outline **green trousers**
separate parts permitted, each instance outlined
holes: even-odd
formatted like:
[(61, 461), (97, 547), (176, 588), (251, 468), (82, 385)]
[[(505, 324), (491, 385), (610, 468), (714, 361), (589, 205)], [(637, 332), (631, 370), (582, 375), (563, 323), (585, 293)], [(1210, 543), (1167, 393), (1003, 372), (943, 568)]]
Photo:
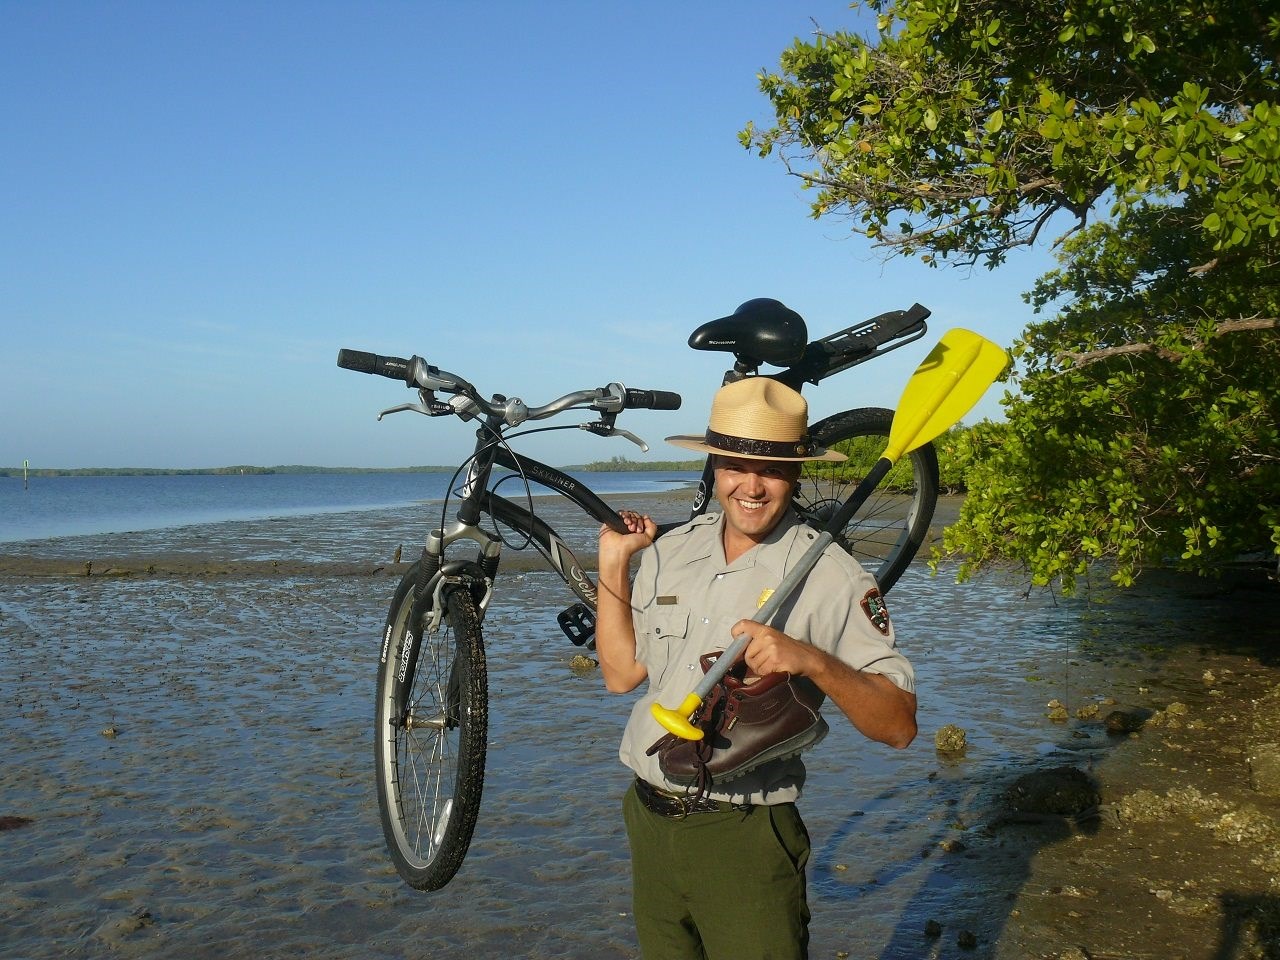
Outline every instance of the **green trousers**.
[(809, 836), (794, 804), (755, 807), (748, 812), (697, 813), (680, 820), (667, 818), (647, 810), (632, 787), (624, 798), (623, 811), (631, 849), (633, 877), (633, 911), (641, 951), (646, 960), (803, 960), (807, 957), (809, 910), (807, 906), (805, 868), (810, 852)]

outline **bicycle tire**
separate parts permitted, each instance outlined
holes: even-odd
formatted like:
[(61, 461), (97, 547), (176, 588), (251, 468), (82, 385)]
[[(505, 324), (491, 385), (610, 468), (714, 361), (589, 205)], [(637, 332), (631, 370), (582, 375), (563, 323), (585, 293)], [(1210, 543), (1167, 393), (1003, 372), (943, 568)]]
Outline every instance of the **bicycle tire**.
[[(930, 442), (904, 456), (843, 530), (836, 534), (835, 541), (874, 575), (883, 594), (894, 586), (927, 538), (937, 500), (939, 476), (936, 452)], [(893, 411), (882, 408), (859, 408), (835, 414), (811, 426), (810, 434), (817, 444), (849, 455), (848, 463), (808, 462), (804, 466), (795, 499), (798, 511), (812, 526), (821, 529), (883, 453), (893, 422)]]
[(419, 568), (415, 563), (402, 579), (392, 600), (384, 635), (384, 657), (378, 673), (375, 719), (375, 763), (380, 816), (387, 847), (397, 872), (407, 885), (419, 890), (436, 890), (448, 883), (458, 871), (470, 845), (483, 793), (488, 718), (487, 673), (480, 619), (475, 600), (465, 587), (445, 591), (440, 625), (430, 634), (423, 631), (427, 603), (415, 603), (414, 590)]

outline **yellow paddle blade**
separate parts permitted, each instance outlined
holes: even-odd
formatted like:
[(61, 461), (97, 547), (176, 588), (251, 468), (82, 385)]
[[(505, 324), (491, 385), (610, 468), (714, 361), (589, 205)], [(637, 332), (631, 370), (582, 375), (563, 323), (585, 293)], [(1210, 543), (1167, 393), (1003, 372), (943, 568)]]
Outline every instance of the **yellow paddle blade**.
[(974, 406), (1007, 365), (1008, 357), (1001, 347), (973, 332), (960, 328), (955, 328), (946, 332), (914, 373), (901, 395), (884, 457), (894, 463), (902, 455), (932, 440), (957, 423)]

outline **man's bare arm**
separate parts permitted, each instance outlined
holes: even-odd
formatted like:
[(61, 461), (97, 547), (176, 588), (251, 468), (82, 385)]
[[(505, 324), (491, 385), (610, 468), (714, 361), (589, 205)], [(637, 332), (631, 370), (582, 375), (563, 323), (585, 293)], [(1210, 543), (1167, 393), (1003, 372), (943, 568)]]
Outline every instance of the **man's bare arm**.
[(636, 639), (632, 617), (629, 567), (632, 556), (653, 543), (658, 530), (651, 518), (623, 510), (620, 515), (627, 524), (630, 532), (623, 535), (603, 525), (600, 532), (598, 562), (598, 592), (595, 635), (596, 651), (607, 690), (622, 693), (635, 689), (647, 676), (647, 670), (636, 658)]

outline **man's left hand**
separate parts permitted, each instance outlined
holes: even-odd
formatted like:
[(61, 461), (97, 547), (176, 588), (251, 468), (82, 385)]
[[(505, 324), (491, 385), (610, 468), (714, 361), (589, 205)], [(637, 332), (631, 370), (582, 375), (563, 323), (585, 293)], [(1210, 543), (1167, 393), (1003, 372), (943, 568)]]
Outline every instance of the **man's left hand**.
[(796, 675), (804, 676), (814, 671), (820, 652), (810, 645), (799, 641), (772, 627), (755, 621), (744, 619), (735, 624), (731, 632), (735, 638), (744, 634), (751, 638), (744, 655), (745, 662), (751, 671), (760, 676), (774, 672), (786, 672)]

